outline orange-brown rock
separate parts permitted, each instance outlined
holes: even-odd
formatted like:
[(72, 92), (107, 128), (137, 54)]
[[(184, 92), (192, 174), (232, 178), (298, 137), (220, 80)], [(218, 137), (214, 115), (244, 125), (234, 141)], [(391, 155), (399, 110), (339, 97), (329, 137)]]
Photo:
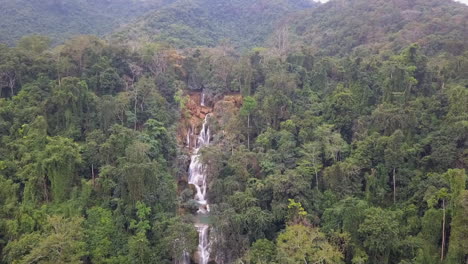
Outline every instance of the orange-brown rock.
[[(189, 151), (194, 145), (187, 146), (187, 136), (190, 131), (192, 135), (196, 135), (199, 133), (202, 124), (207, 114), (214, 113), (215, 117), (219, 120), (221, 124), (226, 123), (232, 116), (242, 105), (243, 99), (240, 94), (232, 94), (220, 95), (219, 97), (211, 98), (212, 100), (213, 107), (201, 105), (201, 92), (189, 92), (186, 104), (185, 112), (181, 116), (181, 120), (179, 123), (177, 138), (180, 145), (186, 146)], [(193, 136), (189, 136), (192, 143), (197, 139)]]

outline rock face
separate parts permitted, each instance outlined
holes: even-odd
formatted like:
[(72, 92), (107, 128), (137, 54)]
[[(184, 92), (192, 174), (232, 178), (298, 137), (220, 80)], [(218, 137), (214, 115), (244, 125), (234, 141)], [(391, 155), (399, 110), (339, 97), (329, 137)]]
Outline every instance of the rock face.
[(207, 115), (214, 110), (210, 107), (201, 105), (201, 92), (194, 92), (187, 95), (186, 107), (182, 113), (177, 135), (177, 137), (180, 146), (184, 146), (190, 151), (194, 147), (194, 143), (197, 138), (193, 135), (198, 135), (202, 127), (203, 121)]
[(189, 150), (191, 150), (196, 139), (194, 135), (198, 135), (202, 127), (203, 122), (207, 114), (213, 113), (214, 117), (219, 121), (222, 127), (223, 119), (229, 119), (232, 113), (235, 113), (242, 105), (243, 100), (241, 94), (233, 94), (221, 95), (214, 98), (205, 98), (205, 105), (201, 105), (202, 99), (202, 92), (192, 92), (188, 94), (185, 111), (182, 114), (180, 123), (178, 130), (177, 137), (180, 146), (184, 146)]

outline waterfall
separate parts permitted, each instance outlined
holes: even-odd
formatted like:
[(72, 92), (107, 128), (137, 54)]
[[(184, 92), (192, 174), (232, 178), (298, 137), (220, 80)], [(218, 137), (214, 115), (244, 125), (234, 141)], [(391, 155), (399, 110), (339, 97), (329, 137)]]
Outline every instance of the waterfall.
[(199, 203), (199, 208), (198, 213), (205, 213), (209, 212), (209, 206), (206, 200), (207, 183), (206, 174), (204, 170), (203, 164), (199, 161), (200, 157), (199, 150), (210, 143), (210, 131), (207, 123), (209, 116), (207, 114), (203, 123), (202, 129), (197, 139), (196, 145), (191, 158), (191, 162), (189, 168), (189, 179), (188, 177), (189, 184), (193, 184), (195, 187), (197, 192), (195, 196), (195, 200)]
[[(208, 214), (210, 210), (206, 195), (207, 193), (207, 176), (203, 165), (200, 161), (200, 156), (199, 152), (202, 147), (209, 145), (210, 141), (210, 130), (208, 124), (209, 115), (206, 115), (201, 130), (195, 143), (195, 146), (191, 158), (189, 169), (189, 175), (188, 182), (196, 187), (195, 199), (199, 205), (197, 214), (204, 215)], [(209, 231), (209, 225), (202, 223), (196, 223), (195, 226), (197, 229), (199, 236), (198, 252), (199, 260), (198, 264), (208, 264), (210, 254)]]
[(205, 94), (202, 90), (201, 99), (201, 103), (200, 101), (201, 106), (205, 106)]
[(209, 226), (206, 224), (197, 224), (195, 225), (199, 234), (199, 243), (198, 247), (199, 255), (199, 264), (207, 264), (209, 260), (210, 255), (210, 251), (209, 234)]
[(193, 129), (189, 129), (186, 137), (186, 142), (187, 148), (189, 148), (190, 150), (191, 144), (190, 146), (191, 142), (191, 137)]
[(176, 262), (178, 264), (190, 264), (190, 254), (188, 252), (184, 251), (182, 256), (181, 260)]

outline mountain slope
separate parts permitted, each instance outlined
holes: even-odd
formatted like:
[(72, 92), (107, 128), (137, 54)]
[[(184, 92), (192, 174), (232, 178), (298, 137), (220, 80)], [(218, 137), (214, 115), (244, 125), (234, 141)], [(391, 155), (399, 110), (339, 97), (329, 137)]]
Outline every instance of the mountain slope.
[(184, 47), (196, 45), (203, 45), (212, 46), (224, 39), (229, 39), (236, 47), (242, 47), (262, 44), (268, 35), (274, 30), (275, 26), (290, 14), (314, 6), (314, 2), (307, 0), (236, 0), (230, 1), (208, 0), (179, 0), (173, 4), (148, 14), (123, 28), (113, 35), (113, 38), (124, 41), (141, 39), (155, 41), (164, 41), (179, 47)]
[(468, 6), (449, 0), (371, 0), (333, 0), (315, 9), (297, 16), (291, 24), (291, 31), (304, 43), (317, 49), (326, 49), (328, 54), (343, 54), (359, 47), (364, 47), (381, 52), (385, 50), (397, 51), (412, 43), (418, 43), (430, 54), (434, 54), (441, 50), (448, 50), (452, 53), (461, 53), (466, 47), (466, 42), (468, 34)]
[(91, 34), (102, 35), (111, 31), (123, 23), (127, 23), (134, 18), (140, 16), (146, 12), (153, 10), (172, 1), (173, 0), (156, 0), (152, 1), (146, 0), (57, 0), (45, 0), (41, 1), (25, 0), (0, 0), (0, 39), (0, 43), (13, 44), (24, 35), (35, 34), (45, 35), (51, 37), (54, 42), (60, 42), (76, 34)]

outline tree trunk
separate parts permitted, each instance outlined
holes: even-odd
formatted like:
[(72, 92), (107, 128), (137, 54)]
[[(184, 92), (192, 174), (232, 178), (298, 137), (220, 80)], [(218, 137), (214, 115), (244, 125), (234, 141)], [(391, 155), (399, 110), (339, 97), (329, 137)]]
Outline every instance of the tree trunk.
[(136, 132), (137, 126), (137, 100), (138, 92), (139, 91), (135, 90), (135, 94), (134, 101), (135, 99), (134, 108), (134, 116), (135, 114), (134, 119), (135, 117), (134, 125), (134, 129)]
[(316, 187), (318, 191), (319, 189), (318, 174), (316, 167), (315, 169), (315, 173), (316, 183)]
[(444, 199), (442, 200), (443, 214), (442, 232), (442, 238), (441, 255), (441, 261), (443, 261), (444, 257), (445, 239), (445, 223), (446, 219), (445, 214), (445, 201)]
[(79, 59), (79, 66), (80, 76), (83, 71), (83, 66), (82, 68), (83, 62), (83, 55), (81, 55)]
[(16, 80), (14, 79), (16, 78), (14, 74), (12, 75), (14, 76), (10, 76), (9, 79), (9, 86), (11, 94), (11, 97), (15, 96), (14, 95), (14, 88)]
[(46, 178), (44, 176), (43, 180), (43, 184), (44, 194), (46, 202), (49, 202), (49, 197), (48, 193), (47, 186)]
[(394, 205), (396, 202), (396, 177), (395, 172), (396, 168), (393, 168), (393, 195)]
[(94, 167), (92, 163), (91, 165), (92, 177), (93, 187), (95, 187), (95, 178)]
[(250, 113), (248, 116), (248, 150), (250, 150)]

